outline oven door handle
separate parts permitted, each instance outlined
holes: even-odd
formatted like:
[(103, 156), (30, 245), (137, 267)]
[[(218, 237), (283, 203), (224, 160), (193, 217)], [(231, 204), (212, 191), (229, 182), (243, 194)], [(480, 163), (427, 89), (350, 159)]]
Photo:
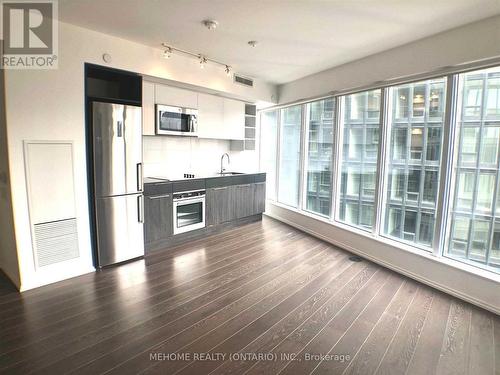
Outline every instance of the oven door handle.
[(204, 202), (205, 200), (205, 196), (201, 197), (191, 198), (190, 197), (184, 198), (173, 198), (173, 202), (175, 203), (179, 203), (179, 202), (183, 203), (184, 202), (193, 203)]

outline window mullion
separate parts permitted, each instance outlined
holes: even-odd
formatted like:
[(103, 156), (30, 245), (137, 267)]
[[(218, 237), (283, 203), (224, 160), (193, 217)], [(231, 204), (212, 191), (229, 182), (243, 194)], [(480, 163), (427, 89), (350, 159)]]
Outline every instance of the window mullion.
[(306, 111), (307, 109), (307, 104), (301, 104), (301, 126), (300, 130), (299, 169), (300, 173), (299, 174), (299, 195), (298, 210), (305, 210), (304, 198), (308, 188), (303, 185), (308, 182), (306, 176), (307, 170), (307, 143), (307, 123), (306, 125), (307, 117)]
[(379, 130), (379, 145), (377, 159), (377, 166), (375, 194), (375, 202), (374, 206), (375, 214), (375, 221), (372, 230), (372, 232), (376, 235), (380, 234), (383, 220), (382, 216), (384, 201), (384, 189), (383, 189), (386, 177), (385, 171), (386, 167), (387, 148), (390, 141), (390, 136), (388, 120), (390, 107), (389, 98), (389, 89), (383, 87), (381, 94), (381, 100)]
[(281, 150), (281, 138), (282, 134), (281, 129), (281, 110), (277, 110), (277, 114), (276, 118), (277, 124), (276, 123), (277, 131), (277, 144), (276, 151), (277, 154), (276, 158), (276, 162), (275, 185), (275, 199), (278, 203), (279, 199), (279, 191), (280, 177), (279, 179), (280, 174), (280, 170)]
[(436, 220), (432, 246), (434, 255), (441, 256), (444, 247), (447, 230), (447, 222), (448, 212), (451, 204), (450, 200), (451, 194), (453, 169), (454, 159), (453, 161), (456, 126), (456, 114), (458, 95), (458, 75), (448, 75), (447, 77), (445, 115), (443, 131), (443, 143), (439, 176), (439, 188), (436, 203)]
[(342, 143), (344, 138), (343, 131), (343, 117), (345, 102), (341, 97), (335, 97), (335, 117), (333, 149), (332, 174), (332, 203), (331, 220), (337, 220), (340, 206), (340, 185), (342, 169), (341, 162)]

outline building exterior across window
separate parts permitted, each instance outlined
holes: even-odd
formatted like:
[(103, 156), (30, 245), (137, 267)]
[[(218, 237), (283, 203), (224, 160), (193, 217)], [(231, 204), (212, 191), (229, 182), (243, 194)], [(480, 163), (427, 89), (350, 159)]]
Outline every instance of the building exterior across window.
[(261, 113), (261, 166), (267, 173), (269, 199), (328, 221), (341, 223), (364, 230), (384, 241), (402, 243), (446, 257), (500, 273), (500, 66), (405, 84), (324, 99), (267, 111)]
[(493, 68), (459, 75), (459, 86), (454, 163), (454, 195), (452, 208), (450, 214), (450, 238), (446, 247), (446, 255), (453, 258), (482, 264), (489, 267), (500, 267), (500, 211), (499, 168), (500, 116), (500, 68)]
[(298, 207), (299, 199), (300, 166), (301, 164), (301, 138), (302, 116), (302, 105), (298, 105), (282, 109), (280, 115), (280, 148), (279, 169), (278, 192), (278, 202), (294, 207)]
[(342, 98), (343, 113), (341, 125), (341, 169), (338, 220), (365, 229), (371, 230), (374, 224), (375, 207), (375, 195), (377, 176), (377, 166), (380, 131), (381, 89), (353, 94)]
[(335, 102), (333, 98), (330, 98), (318, 101), (307, 104), (306, 108), (307, 118), (306, 122), (307, 126), (307, 156), (305, 170), (306, 168), (306, 186), (305, 209), (318, 214), (329, 217), (332, 203), (332, 174), (333, 138), (334, 126)]
[(440, 176), (441, 148), (445, 110), (446, 79), (438, 79), (397, 86), (389, 89), (389, 120), (390, 138), (386, 160), (388, 176), (386, 180), (383, 234), (431, 249), (434, 235), (438, 188)]

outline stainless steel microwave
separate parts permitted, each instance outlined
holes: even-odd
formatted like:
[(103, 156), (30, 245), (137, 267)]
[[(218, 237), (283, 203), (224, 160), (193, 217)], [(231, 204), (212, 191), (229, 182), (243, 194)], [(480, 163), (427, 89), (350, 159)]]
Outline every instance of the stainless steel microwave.
[(198, 110), (196, 109), (186, 108), (164, 105), (156, 104), (156, 134), (161, 135), (197, 136), (197, 126)]

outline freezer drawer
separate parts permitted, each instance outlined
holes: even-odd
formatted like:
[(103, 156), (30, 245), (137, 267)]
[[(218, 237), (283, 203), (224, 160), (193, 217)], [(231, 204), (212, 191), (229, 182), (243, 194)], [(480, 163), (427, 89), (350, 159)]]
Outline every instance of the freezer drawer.
[(140, 194), (128, 195), (96, 199), (97, 240), (98, 244), (98, 263), (100, 267), (120, 262), (139, 257), (144, 255), (143, 213), (144, 209), (144, 196)]
[(142, 161), (142, 131), (141, 108), (117, 104), (93, 102), (92, 106), (94, 163), (95, 185), (95, 194), (98, 198), (117, 195), (132, 194), (143, 190)]

